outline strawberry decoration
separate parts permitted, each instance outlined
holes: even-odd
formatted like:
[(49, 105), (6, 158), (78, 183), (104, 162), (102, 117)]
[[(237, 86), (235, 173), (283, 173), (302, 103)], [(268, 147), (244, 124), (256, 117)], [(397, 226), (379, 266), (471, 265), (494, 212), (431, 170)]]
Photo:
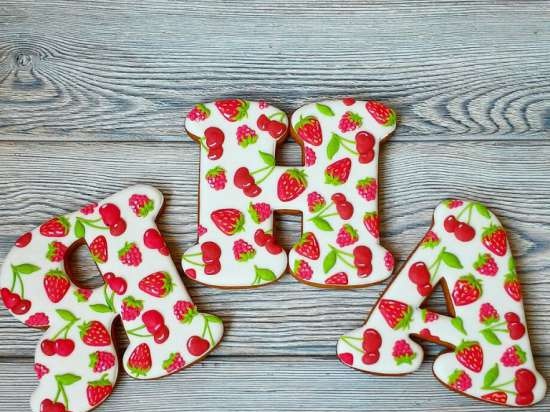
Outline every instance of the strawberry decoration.
[(503, 227), (492, 224), (488, 227), (483, 230), (482, 235), (482, 242), (485, 247), (490, 251), (499, 256), (505, 256), (507, 249), (507, 236), (505, 231)]
[(244, 216), (239, 210), (235, 209), (231, 209), (220, 209), (216, 210), (211, 213), (211, 218), (213, 222), (220, 231), (227, 235), (233, 235), (244, 230)]
[(164, 298), (172, 292), (174, 285), (172, 281), (171, 277), (168, 272), (163, 271), (159, 271), (151, 274), (147, 276), (140, 281), (138, 285), (141, 290), (146, 293), (152, 296), (159, 298)]
[(80, 336), (82, 340), (85, 345), (98, 347), (103, 346), (107, 346), (111, 344), (111, 338), (108, 330), (103, 324), (98, 321), (94, 320), (95, 321), (85, 322), (79, 326)]
[(231, 122), (235, 122), (241, 120), (247, 116), (247, 112), (249, 107), (249, 103), (247, 101), (239, 99), (229, 99), (225, 100), (220, 100), (215, 102), (215, 105), (224, 118)]
[(113, 385), (107, 378), (108, 374), (104, 374), (99, 380), (88, 382), (86, 392), (89, 405), (93, 407), (99, 404), (105, 400), (111, 393), (113, 389)]
[(70, 230), (71, 226), (69, 222), (65, 217), (61, 216), (62, 217), (56, 217), (48, 221), (41, 225), (39, 230), (42, 235), (46, 237), (64, 237), (68, 235)]
[(145, 343), (142, 343), (135, 348), (129, 358), (127, 364), (127, 366), (132, 375), (136, 377), (145, 376), (150, 370), (152, 366), (152, 360), (149, 346)]
[(506, 392), (502, 391), (495, 391), (497, 392), (492, 392), (481, 396), (481, 398), (487, 401), (499, 404), (506, 404), (508, 399)]
[(89, 247), (93, 260), (97, 263), (102, 264), (107, 262), (108, 258), (108, 254), (107, 241), (104, 235), (97, 236), (90, 244)]
[(347, 285), (348, 283), (348, 277), (346, 273), (344, 272), (339, 272), (329, 277), (325, 280), (325, 284), (330, 285)]
[(459, 278), (455, 284), (452, 293), (452, 297), (453, 301), (456, 306), (462, 306), (470, 304), (476, 301), (481, 297), (482, 293), (482, 289), (481, 280), (476, 279), (473, 275), (469, 274)]
[(297, 136), (304, 141), (314, 146), (319, 146), (322, 142), (322, 135), (321, 126), (318, 119), (313, 116), (307, 116), (305, 117), (301, 117), (298, 122), (294, 125), (294, 129)]
[(467, 341), (463, 340), (455, 349), (455, 355), (457, 360), (464, 366), (470, 370), (474, 372), (478, 373), (482, 370), (483, 366), (483, 351), (481, 346), (478, 342), (472, 341)]
[(52, 269), (45, 273), (43, 282), (46, 293), (51, 302), (56, 303), (62, 300), (68, 290), (70, 286), (70, 282), (68, 276), (62, 270), (58, 269)]
[(379, 220), (378, 213), (376, 212), (366, 212), (363, 217), (363, 221), (364, 225), (368, 231), (374, 238), (378, 239), (380, 235), (379, 226)]
[(286, 202), (294, 199), (298, 197), (306, 189), (308, 184), (307, 177), (306, 173), (302, 170), (293, 168), (286, 171), (280, 176), (277, 185), (277, 193), (278, 197), (281, 201)]
[(368, 101), (366, 104), (366, 109), (377, 122), (382, 125), (387, 127), (392, 126), (396, 123), (396, 115), (394, 111), (381, 103), (376, 101)]
[(407, 330), (409, 326), (412, 321), (412, 308), (408, 305), (402, 302), (394, 300), (385, 299), (381, 299), (379, 306), (379, 310), (389, 326), (393, 329), (398, 330), (402, 329)]
[(343, 158), (329, 165), (325, 170), (325, 183), (336, 186), (346, 183), (348, 178), (350, 174), (352, 163), (350, 158)]
[(317, 260), (320, 256), (320, 250), (318, 242), (316, 236), (312, 232), (308, 232), (303, 234), (298, 242), (294, 246), (294, 250), (299, 254), (303, 256), (312, 260)]

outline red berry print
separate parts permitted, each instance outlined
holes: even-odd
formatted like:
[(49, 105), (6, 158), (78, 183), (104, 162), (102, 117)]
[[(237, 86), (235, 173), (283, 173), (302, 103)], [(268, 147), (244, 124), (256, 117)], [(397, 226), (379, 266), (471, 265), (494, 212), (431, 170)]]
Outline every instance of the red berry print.
[(235, 259), (240, 262), (245, 262), (255, 257), (256, 253), (255, 249), (250, 244), (243, 240), (239, 239), (234, 242), (233, 247), (233, 252)]
[(127, 366), (129, 370), (133, 375), (137, 377), (142, 376), (146, 376), (150, 370), (152, 366), (152, 362), (150, 350), (149, 346), (145, 343), (142, 343), (134, 349), (128, 360)]
[(462, 341), (460, 345), (455, 348), (455, 355), (457, 360), (464, 366), (470, 370), (474, 372), (478, 373), (482, 370), (483, 366), (483, 351), (481, 346), (478, 342), (472, 341)]
[(108, 254), (107, 241), (104, 235), (99, 235), (90, 243), (89, 247), (93, 260), (97, 263), (102, 264), (107, 262), (108, 258)]
[(294, 125), (294, 129), (298, 137), (305, 142), (310, 144), (314, 146), (319, 146), (322, 142), (322, 135), (321, 126), (317, 118), (313, 116), (307, 116), (305, 117), (301, 117), (299, 121)]
[(477, 259), (474, 265), (474, 269), (479, 273), (483, 275), (490, 276), (495, 276), (498, 272), (498, 268), (497, 264), (492, 256), (488, 252), (483, 254), (479, 254)]
[(508, 398), (506, 393), (502, 391), (495, 391), (497, 392), (492, 392), (481, 396), (481, 398), (487, 401), (500, 404), (506, 404)]
[(211, 188), (217, 191), (225, 189), (227, 183), (226, 172), (224, 168), (218, 166), (209, 170), (206, 174), (206, 179), (208, 183)]
[(207, 228), (200, 224), (198, 224), (197, 229), (197, 233), (198, 237), (200, 237), (207, 233)]
[(293, 273), (300, 278), (304, 280), (310, 280), (313, 274), (313, 271), (310, 265), (304, 260), (299, 259), (301, 260), (295, 260), (293, 268)]
[(381, 299), (379, 306), (379, 310), (389, 326), (393, 329), (398, 330), (402, 329), (407, 330), (412, 320), (412, 308), (408, 305), (402, 302), (394, 300), (385, 299)]
[(210, 110), (203, 104), (198, 104), (193, 107), (193, 108), (189, 113), (187, 117), (187, 119), (191, 120), (192, 121), (202, 121), (207, 119), (210, 115)]
[(218, 229), (227, 235), (232, 235), (236, 233), (240, 232), (244, 230), (244, 216), (239, 210), (233, 209), (221, 209), (211, 212), (211, 218)]
[(187, 342), (187, 346), (188, 352), (192, 355), (197, 357), (202, 355), (207, 352), (210, 348), (210, 344), (207, 340), (195, 335), (189, 338)]
[(311, 232), (307, 232), (302, 235), (300, 239), (294, 246), (295, 252), (303, 256), (312, 260), (316, 260), (319, 259), (320, 253), (319, 245), (316, 236)]
[(523, 351), (519, 345), (514, 345), (505, 350), (500, 359), (503, 366), (508, 367), (514, 367), (519, 366), (526, 362), (526, 355), (525, 351)]
[(139, 266), (142, 261), (142, 256), (140, 251), (135, 242), (125, 242), (124, 246), (118, 251), (118, 256), (120, 261), (124, 264), (130, 266)]
[(480, 306), (479, 313), (479, 321), (485, 325), (489, 325), (498, 321), (500, 317), (497, 311), (492, 304), (488, 303), (484, 303)]
[(98, 321), (89, 321), (91, 322), (86, 322), (79, 326), (80, 332), (80, 336), (82, 340), (86, 345), (91, 346), (107, 346), (111, 344), (111, 340), (109, 332), (103, 324)]
[(29, 317), (25, 322), (26, 325), (30, 327), (41, 328), (45, 328), (49, 326), (49, 319), (47, 315), (45, 313), (41, 312), (37, 312)]
[(89, 367), (96, 373), (100, 373), (109, 370), (115, 366), (116, 359), (113, 353), (104, 351), (97, 351), (89, 354)]
[(400, 339), (402, 340), (397, 340), (394, 344), (392, 351), (392, 355), (396, 364), (396, 365), (407, 364), (411, 365), (413, 360), (415, 359), (417, 355), (412, 349), (409, 343), (404, 339)]
[(339, 247), (343, 247), (351, 245), (358, 241), (358, 235), (356, 230), (352, 226), (348, 224), (344, 224), (339, 230), (337, 235), (336, 242)]
[(354, 358), (352, 353), (346, 352), (348, 353), (342, 353), (338, 354), (339, 360), (343, 363), (347, 365), (353, 365)]
[(67, 251), (67, 247), (62, 243), (58, 241), (53, 241), (48, 244), (48, 249), (46, 253), (46, 257), (49, 261), (54, 262), (60, 262), (64, 260), (65, 254)]
[(365, 226), (368, 231), (374, 238), (378, 239), (380, 234), (379, 227), (379, 220), (378, 213), (376, 212), (366, 212), (363, 217), (363, 222)]
[(198, 313), (196, 306), (192, 302), (180, 300), (176, 302), (173, 308), (174, 316), (175, 314), (176, 319), (182, 323), (186, 324), (190, 324), (193, 319)]
[(36, 375), (39, 380), (44, 376), (48, 374), (51, 371), (44, 365), (39, 363), (35, 363), (34, 366), (34, 370)]
[(458, 391), (462, 392), (466, 391), (472, 387), (472, 382), (471, 378), (464, 370), (456, 369), (449, 377), (447, 382), (450, 387)]
[(307, 197), (308, 210), (312, 213), (316, 213), (320, 211), (326, 204), (325, 198), (320, 194), (315, 191), (308, 194)]
[(133, 321), (139, 317), (144, 306), (142, 300), (137, 299), (132, 296), (128, 296), (123, 299), (121, 307), (121, 316), (124, 321)]
[(105, 374), (99, 380), (88, 382), (86, 392), (89, 405), (93, 407), (99, 404), (105, 400), (111, 393), (113, 389), (112, 383), (107, 379), (107, 375)]
[(454, 209), (459, 207), (463, 205), (464, 203), (462, 200), (450, 199), (446, 200), (445, 199), (444, 204), (450, 209)]
[(41, 225), (39, 230), (42, 235), (46, 237), (63, 237), (68, 235), (71, 226), (68, 220), (64, 217), (57, 217), (52, 219)]
[(325, 284), (330, 285), (347, 285), (348, 283), (348, 277), (346, 273), (344, 272), (339, 272), (329, 277), (325, 280)]
[(51, 302), (56, 303), (61, 301), (66, 294), (70, 286), (70, 282), (68, 276), (62, 271), (58, 269), (52, 269), (47, 272), (44, 277), (43, 284), (47, 295)]
[(350, 111), (346, 111), (343, 115), (340, 120), (338, 126), (338, 127), (342, 133), (352, 131), (356, 129), (362, 125), (362, 117), (356, 113)]
[(452, 293), (452, 297), (453, 301), (456, 306), (462, 306), (470, 304), (476, 301), (481, 297), (482, 293), (482, 289), (481, 280), (475, 278), (473, 275), (469, 274), (461, 277), (459, 279), (455, 284)]
[(254, 144), (258, 141), (258, 136), (255, 130), (246, 125), (242, 125), (237, 128), (236, 135), (237, 141), (240, 147), (245, 148), (252, 144)]
[(350, 158), (343, 158), (329, 165), (325, 170), (325, 183), (332, 185), (341, 185), (347, 182), (350, 174), (352, 163)]
[(395, 261), (393, 256), (391, 252), (387, 251), (384, 256), (384, 263), (387, 270), (391, 272), (392, 271), (393, 271), (395, 265)]
[(422, 241), (421, 242), (420, 246), (425, 249), (433, 249), (439, 245), (440, 244), (440, 240), (438, 236), (434, 232), (430, 230), (425, 235)]
[(228, 99), (226, 100), (220, 100), (215, 102), (215, 106), (219, 111), (228, 121), (233, 122), (241, 120), (246, 117), (249, 108), (249, 104), (247, 101), (239, 99)]
[(182, 357), (180, 353), (171, 353), (167, 359), (163, 362), (162, 366), (165, 371), (170, 374), (174, 373), (184, 368), (185, 366), (185, 361)]
[(147, 276), (140, 281), (138, 285), (140, 290), (152, 296), (159, 298), (164, 298), (172, 292), (174, 285), (172, 281), (171, 277), (167, 272), (163, 271), (159, 271), (151, 274)]
[(23, 248), (25, 247), (31, 242), (32, 238), (32, 234), (31, 232), (27, 232), (19, 237), (16, 241), (15, 244), (15, 246), (19, 248)]
[(311, 166), (315, 164), (317, 159), (314, 150), (309, 147), (305, 147), (304, 152), (304, 160), (305, 166)]
[(358, 181), (356, 188), (360, 196), (362, 197), (367, 201), (372, 201), (376, 199), (377, 195), (377, 190), (378, 188), (376, 179), (368, 177)]
[(252, 220), (257, 224), (261, 223), (265, 221), (271, 217), (272, 212), (270, 204), (261, 202), (263, 203), (255, 203), (257, 204), (250, 203), (249, 206), (248, 211)]
[(299, 169), (289, 169), (282, 174), (279, 178), (277, 185), (277, 192), (278, 198), (282, 201), (286, 202), (294, 199), (298, 197), (307, 187), (307, 176), (303, 170)]
[(485, 247), (490, 251), (499, 256), (505, 256), (507, 249), (507, 236), (505, 231), (501, 226), (491, 225), (483, 230), (482, 235), (482, 242)]
[(146, 217), (150, 212), (154, 210), (154, 201), (146, 195), (140, 194), (135, 194), (130, 197), (129, 202), (129, 206), (136, 216), (141, 217)]
[(388, 108), (381, 103), (376, 101), (370, 101), (366, 103), (366, 109), (374, 119), (376, 121), (380, 124), (387, 126), (393, 126), (396, 122), (396, 117), (395, 113), (392, 109)]

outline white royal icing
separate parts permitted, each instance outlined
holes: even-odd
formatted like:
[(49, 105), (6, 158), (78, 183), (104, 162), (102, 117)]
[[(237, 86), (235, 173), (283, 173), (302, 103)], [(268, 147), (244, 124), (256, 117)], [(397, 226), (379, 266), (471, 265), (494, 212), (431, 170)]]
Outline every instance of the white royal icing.
[[(452, 349), (437, 358), (433, 366), (435, 376), (447, 387), (470, 396), (490, 402), (518, 406), (533, 404), (544, 398), (547, 384), (536, 369), (528, 336), (519, 280), (505, 232), (495, 215), (480, 203), (455, 200), (442, 202), (435, 210), (433, 225), (416, 250), (388, 287), (372, 311), (365, 325), (340, 338), (337, 349), (340, 360), (351, 367), (372, 373), (391, 374), (403, 374), (417, 370), (423, 359), (423, 349), (411, 339), (410, 335), (445, 345)], [(426, 309), (421, 309), (421, 304), (440, 280), (449, 293), (451, 318)], [(419, 274), (423, 265), (428, 269), (429, 277)]]

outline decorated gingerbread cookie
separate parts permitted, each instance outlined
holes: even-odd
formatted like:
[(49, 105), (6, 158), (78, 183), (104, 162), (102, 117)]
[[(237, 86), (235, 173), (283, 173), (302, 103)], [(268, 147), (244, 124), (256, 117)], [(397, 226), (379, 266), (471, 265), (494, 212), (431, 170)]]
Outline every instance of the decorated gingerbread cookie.
[[(544, 399), (546, 384), (542, 376), (536, 370), (528, 334), (519, 279), (505, 231), (496, 216), (480, 203), (449, 199), (438, 206), (434, 214), (434, 223), (415, 251), (379, 300), (364, 326), (340, 338), (337, 349), (340, 360), (351, 367), (369, 372), (383, 374), (403, 374), (417, 370), (423, 359), (423, 350), (410, 336), (448, 346), (451, 350), (442, 354), (434, 361), (433, 369), (435, 376), (445, 385), (453, 390), (485, 401), (513, 406), (530, 405)], [(421, 306), (440, 281), (449, 297), (448, 305), (453, 317), (444, 316)]]
[[(288, 119), (282, 111), (266, 103), (236, 99), (196, 105), (187, 117), (186, 130), (201, 146), (201, 164), (199, 214), (199, 243), (185, 253), (182, 263), (186, 275), (205, 284), (223, 287), (245, 287), (258, 286), (275, 281), (284, 273), (288, 265), (295, 278), (314, 286), (329, 287), (353, 287), (364, 286), (384, 280), (393, 271), (393, 256), (379, 244), (379, 223), (377, 202), (378, 184), (378, 158), (380, 142), (395, 129), (396, 113), (377, 102), (348, 99), (326, 101), (305, 105), (292, 115), (291, 131), (294, 138), (303, 148), (304, 167), (284, 167), (276, 165), (276, 147), (287, 137)], [(303, 234), (287, 256), (273, 235), (273, 212), (277, 211), (303, 214)]]
[[(35, 353), (35, 371), (41, 383), (30, 400), (34, 412), (80, 412), (92, 410), (109, 396), (117, 379), (118, 361), (111, 330), (113, 320), (119, 315), (130, 341), (123, 358), (124, 369), (133, 377), (141, 379), (159, 378), (181, 370), (203, 357), (217, 345), (223, 333), (222, 321), (216, 316), (200, 313), (192, 302), (179, 276), (167, 246), (155, 223), (155, 219), (163, 204), (162, 194), (151, 186), (137, 185), (124, 190), (97, 204), (90, 204), (76, 212), (51, 219), (32, 231), (22, 235), (8, 255), (0, 273), (1, 296), (5, 306), (20, 320), (30, 327), (47, 328)], [(94, 290), (78, 288), (70, 279), (67, 263), (70, 250), (86, 242), (106, 284)]]

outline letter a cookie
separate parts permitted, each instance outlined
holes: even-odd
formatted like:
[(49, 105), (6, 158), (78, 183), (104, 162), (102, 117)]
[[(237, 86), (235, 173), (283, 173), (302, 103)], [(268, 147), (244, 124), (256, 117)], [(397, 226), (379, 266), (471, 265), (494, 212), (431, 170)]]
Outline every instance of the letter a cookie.
[[(449, 199), (435, 209), (433, 225), (410, 258), (380, 298), (364, 326), (340, 338), (337, 348), (338, 356), (342, 362), (356, 369), (379, 374), (403, 374), (415, 371), (422, 364), (423, 352), (421, 346), (411, 339), (410, 335), (450, 347), (451, 350), (438, 356), (433, 365), (433, 373), (447, 388), (484, 401), (512, 406), (524, 406), (533, 404), (544, 398), (547, 384), (536, 369), (527, 330), (519, 280), (505, 230), (495, 216), (484, 206), (478, 203)], [(453, 317), (445, 316), (421, 307), (422, 303), (431, 293), (438, 281), (442, 283), (449, 299), (448, 305)]]
[[(113, 320), (120, 315), (130, 342), (123, 358), (124, 369), (133, 377), (141, 379), (159, 378), (181, 370), (203, 357), (217, 345), (223, 333), (222, 320), (212, 315), (199, 313), (190, 298), (179, 276), (167, 246), (155, 223), (155, 219), (163, 204), (162, 194), (151, 186), (137, 185), (124, 190), (97, 204), (90, 204), (73, 213), (54, 218), (20, 237), (6, 258), (0, 273), (1, 298), (13, 315), (30, 327), (47, 328), (35, 353), (35, 370), (40, 382), (30, 401), (33, 412), (82, 412), (91, 410), (105, 400), (113, 390), (118, 373), (118, 359), (111, 332)], [(72, 282), (66, 268), (70, 251), (84, 241), (87, 245), (106, 283), (97, 289), (81, 289)]]
[[(291, 120), (292, 137), (303, 147), (304, 167), (284, 167), (276, 165), (276, 148), (287, 137), (288, 119), (282, 111), (266, 103), (235, 99), (197, 105), (186, 119), (186, 130), (201, 146), (201, 163), (199, 217), (199, 243), (185, 253), (182, 263), (186, 275), (205, 284), (222, 287), (243, 287), (260, 286), (277, 280), (285, 271), (288, 264), (292, 273), (297, 279), (313, 286), (346, 288), (370, 285), (386, 279), (393, 271), (393, 256), (379, 244), (378, 193), (378, 159), (380, 142), (395, 129), (395, 113), (378, 102), (349, 99), (325, 101), (306, 105), (296, 111)], [(273, 236), (273, 211), (303, 214), (303, 234), (293, 247), (288, 257)]]

